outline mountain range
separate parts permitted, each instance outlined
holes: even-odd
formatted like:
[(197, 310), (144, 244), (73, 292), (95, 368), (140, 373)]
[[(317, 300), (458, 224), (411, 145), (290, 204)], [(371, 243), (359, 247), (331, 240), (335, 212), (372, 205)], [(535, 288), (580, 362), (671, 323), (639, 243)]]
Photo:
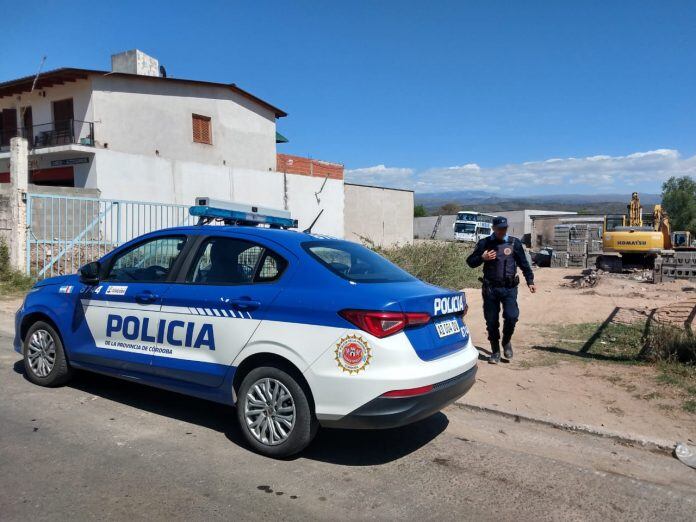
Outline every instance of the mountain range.
[[(575, 211), (582, 213), (624, 213), (630, 200), (630, 193), (614, 194), (565, 194), (518, 196), (480, 191), (459, 191), (455, 192), (415, 194), (415, 204), (423, 205), (430, 214), (438, 214), (437, 210), (444, 205), (452, 204), (458, 207), (485, 212), (528, 209), (543, 210)], [(661, 202), (661, 194), (644, 193), (639, 195), (645, 212), (651, 212), (653, 206)]]

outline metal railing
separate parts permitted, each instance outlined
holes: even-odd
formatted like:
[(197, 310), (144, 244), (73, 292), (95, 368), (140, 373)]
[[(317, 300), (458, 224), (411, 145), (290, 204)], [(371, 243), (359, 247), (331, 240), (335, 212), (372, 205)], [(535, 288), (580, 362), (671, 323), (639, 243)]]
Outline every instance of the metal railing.
[(23, 137), (28, 140), (30, 149), (49, 147), (70, 144), (76, 144), (88, 146), (94, 146), (94, 122), (71, 119), (41, 124), (33, 125), (29, 127), (22, 127), (18, 129), (0, 130), (0, 150), (9, 150), (10, 139), (14, 137)]
[(118, 246), (145, 233), (165, 228), (195, 224), (198, 219), (189, 215), (189, 206), (135, 201), (115, 200), (43, 194), (27, 194), (27, 217), (26, 272), (37, 279), (76, 272), (82, 265), (98, 259)]

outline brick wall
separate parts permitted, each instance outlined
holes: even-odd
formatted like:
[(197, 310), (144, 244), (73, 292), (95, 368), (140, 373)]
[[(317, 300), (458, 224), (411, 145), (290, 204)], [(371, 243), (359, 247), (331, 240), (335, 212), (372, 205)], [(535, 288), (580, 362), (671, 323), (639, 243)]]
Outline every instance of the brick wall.
[(344, 176), (344, 166), (340, 164), (323, 161), (314, 159), (279, 153), (277, 156), (277, 171), (281, 172), (311, 176), (318, 177), (327, 177), (331, 179), (343, 180)]

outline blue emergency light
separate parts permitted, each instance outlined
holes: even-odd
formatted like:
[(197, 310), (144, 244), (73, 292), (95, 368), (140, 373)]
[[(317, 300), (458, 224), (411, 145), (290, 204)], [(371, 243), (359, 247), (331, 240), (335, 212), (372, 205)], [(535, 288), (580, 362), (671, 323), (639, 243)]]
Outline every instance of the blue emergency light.
[(206, 224), (216, 221), (222, 221), (227, 225), (237, 225), (248, 226), (267, 225), (272, 228), (297, 228), (297, 220), (291, 218), (289, 211), (259, 207), (245, 204), (212, 200), (206, 197), (200, 197), (195, 199), (197, 204), (189, 209), (190, 215), (199, 217), (199, 224)]

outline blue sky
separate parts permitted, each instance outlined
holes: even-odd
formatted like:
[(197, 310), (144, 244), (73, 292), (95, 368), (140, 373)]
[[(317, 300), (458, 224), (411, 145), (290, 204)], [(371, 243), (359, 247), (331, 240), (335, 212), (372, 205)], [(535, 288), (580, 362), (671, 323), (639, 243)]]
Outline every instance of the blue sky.
[(668, 175), (696, 174), (696, 2), (684, 1), (407, 1), (287, 1), (47, 2), (39, 0), (20, 3), (0, 0), (0, 12), (11, 13), (12, 23), (4, 24), (0, 61), (0, 81), (34, 73), (42, 55), (47, 55), (46, 70), (65, 66), (109, 69), (111, 54), (136, 47), (158, 58), (172, 76), (235, 83), (286, 110), (291, 115), (279, 122), (278, 129), (291, 140), (278, 150), (346, 164), (348, 180), (413, 188), (421, 192), (476, 189), (515, 194), (657, 191)]

